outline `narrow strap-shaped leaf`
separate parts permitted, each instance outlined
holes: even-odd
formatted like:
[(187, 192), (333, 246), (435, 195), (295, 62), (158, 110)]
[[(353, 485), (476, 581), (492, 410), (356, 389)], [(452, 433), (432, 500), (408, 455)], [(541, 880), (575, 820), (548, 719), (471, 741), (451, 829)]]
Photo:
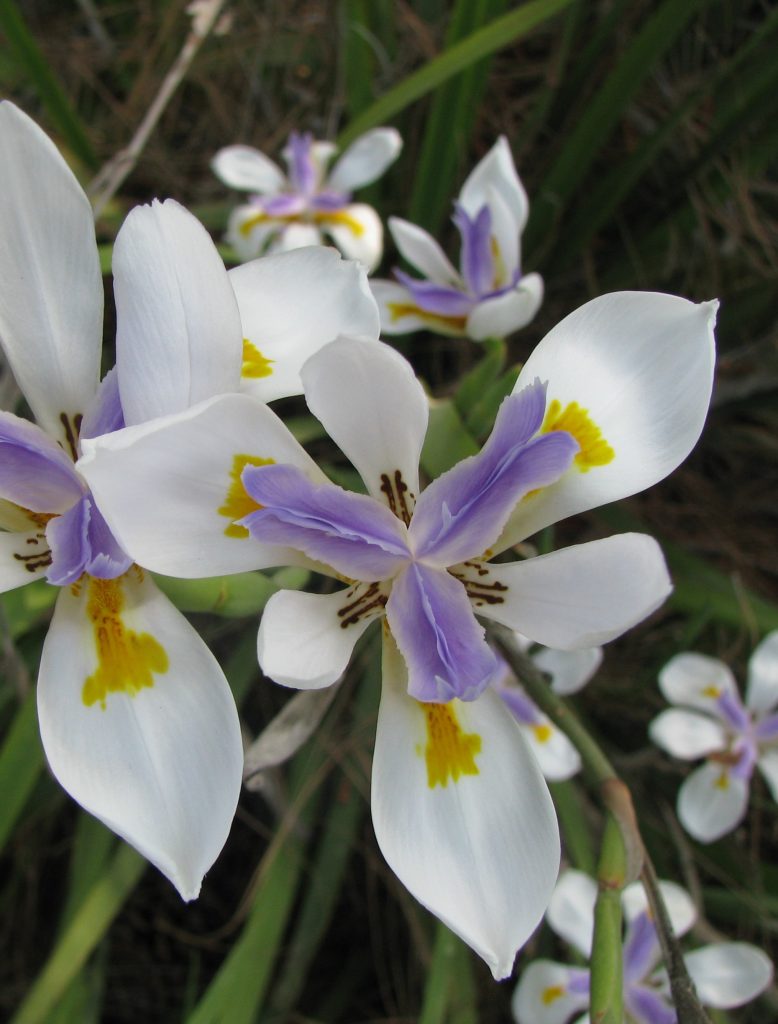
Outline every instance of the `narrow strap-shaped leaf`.
[(44, 765), (44, 756), (39, 736), (35, 692), (32, 688), (17, 712), (0, 751), (0, 791), (3, 795), (0, 801), (0, 850), (3, 848), (41, 773)]
[(419, 1024), (476, 1024), (478, 1017), (471, 967), (470, 954), (467, 948), (442, 922), (437, 922), (432, 957), (426, 981), (421, 1011), (418, 1020)]

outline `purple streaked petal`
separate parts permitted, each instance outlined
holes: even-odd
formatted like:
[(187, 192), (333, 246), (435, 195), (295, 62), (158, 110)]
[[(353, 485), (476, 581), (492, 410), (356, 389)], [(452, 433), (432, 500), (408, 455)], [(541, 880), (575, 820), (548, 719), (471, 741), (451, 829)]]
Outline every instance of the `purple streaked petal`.
[(447, 572), (414, 563), (401, 572), (394, 581), (386, 609), (389, 625), (408, 668), (408, 693), (419, 701), (444, 703), (452, 699), (473, 700), (499, 675), (501, 668), (497, 657), (484, 640), (484, 630), (476, 621), (463, 585)]
[(316, 188), (318, 175), (317, 170), (311, 155), (311, 148), (313, 140), (311, 133), (300, 133), (293, 131), (290, 135), (285, 153), (289, 161), (289, 177), (294, 189), (306, 196), (312, 194)]
[(732, 726), (735, 731), (742, 732), (750, 725), (750, 717), (749, 713), (742, 703), (738, 694), (730, 691), (725, 691), (716, 699), (716, 706), (723, 719)]
[(766, 741), (778, 738), (778, 714), (770, 714), (756, 723), (755, 730), (755, 735), (759, 740)]
[(304, 197), (296, 194), (284, 194), (277, 195), (263, 198), (261, 204), (263, 212), (270, 217), (292, 217), (296, 216), (304, 211), (307, 205)]
[(35, 424), (7, 412), (0, 412), (0, 497), (34, 512), (61, 513), (70, 508), (84, 493), (84, 488), (71, 460), (59, 446)]
[(347, 491), (331, 483), (313, 484), (303, 472), (295, 467), (280, 464), (258, 467), (249, 466), (243, 471), (242, 479), (246, 492), (263, 507), (240, 520), (240, 525), (246, 526), (253, 537), (263, 542), (293, 547), (330, 566), (348, 578), (371, 582), (388, 578), (395, 574), (409, 558), (404, 525), (383, 505), (371, 497)]
[(569, 971), (567, 989), (570, 993), (584, 995), (588, 995), (590, 990), (590, 971), (587, 969), (570, 967)]
[(58, 586), (66, 586), (78, 580), (84, 572), (97, 578), (114, 579), (124, 574), (132, 564), (132, 559), (127, 556), (117, 543), (90, 495), (85, 495), (65, 513), (49, 521), (46, 528), (46, 538), (51, 550), (52, 562), (46, 576), (49, 583)]
[(460, 262), (461, 272), (470, 293), (479, 299), (493, 289), (495, 276), (494, 259), (491, 242), (491, 211), (487, 205), (482, 206), (473, 220), (461, 205), (457, 205), (453, 220), (461, 235), (462, 243)]
[(677, 1024), (677, 1017), (674, 1009), (665, 999), (661, 993), (641, 986), (633, 986), (627, 988), (625, 992), (625, 1008), (637, 1024)]
[(115, 539), (91, 494), (88, 498), (90, 508), (88, 534), (90, 552), (85, 571), (91, 576), (102, 579), (114, 579), (126, 573), (133, 563), (133, 559), (126, 554)]
[(467, 316), (474, 306), (475, 299), (452, 287), (414, 278), (401, 270), (395, 268), (394, 273), (397, 280), (407, 288), (411, 295), (415, 304), (424, 311), (443, 316)]
[(125, 425), (119, 390), (117, 367), (113, 367), (105, 376), (100, 384), (93, 400), (85, 413), (80, 432), (80, 438), (95, 438), (123, 428)]
[(624, 941), (623, 954), (624, 973), (625, 985), (631, 985), (643, 980), (658, 962), (661, 956), (661, 950), (655, 926), (646, 911), (639, 913), (631, 922)]
[(310, 207), (316, 211), (327, 212), (335, 212), (342, 209), (349, 204), (351, 198), (350, 193), (343, 193), (332, 190), (319, 191), (310, 201)]
[(535, 704), (524, 692), (515, 686), (498, 686), (497, 692), (505, 704), (519, 723), (530, 726), (538, 724), (543, 720), (541, 713)]
[(737, 755), (738, 759), (736, 763), (729, 769), (732, 776), (746, 781), (750, 780), (757, 762), (758, 756), (758, 750), (755, 742), (752, 738), (743, 737), (740, 741), (736, 743), (733, 749), (733, 754)]
[(579, 447), (573, 436), (560, 430), (532, 439), (542, 423), (545, 407), (545, 385), (537, 382), (505, 399), (499, 409), (493, 431), (481, 452), (464, 460), (438, 478), (422, 493), (416, 506), (409, 533), (416, 556), (443, 566), (450, 566), (482, 554), (498, 537), (517, 503), (529, 492), (555, 482), (568, 468)]

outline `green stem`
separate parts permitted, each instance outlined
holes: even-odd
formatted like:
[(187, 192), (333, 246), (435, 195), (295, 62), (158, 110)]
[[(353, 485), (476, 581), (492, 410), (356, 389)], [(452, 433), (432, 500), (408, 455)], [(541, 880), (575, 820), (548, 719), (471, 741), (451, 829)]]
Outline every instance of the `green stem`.
[(620, 827), (612, 814), (607, 815), (597, 872), (598, 894), (595, 908), (591, 963), (590, 1013), (593, 1024), (620, 1024), (623, 1020), (623, 970), (621, 893), (626, 881), (627, 857)]

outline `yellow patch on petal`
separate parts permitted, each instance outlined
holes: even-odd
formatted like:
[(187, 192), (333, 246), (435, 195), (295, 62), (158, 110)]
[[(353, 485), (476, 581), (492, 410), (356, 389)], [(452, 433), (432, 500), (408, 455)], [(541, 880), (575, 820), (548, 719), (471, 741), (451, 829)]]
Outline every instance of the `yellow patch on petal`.
[(553, 733), (552, 727), (546, 723), (540, 723), (531, 727), (536, 739), (540, 743), (545, 743), (549, 741)]
[(275, 460), (246, 454), (236, 454), (233, 458), (233, 464), (230, 473), (230, 482), (225, 502), (218, 510), (219, 514), (231, 520), (230, 524), (223, 530), (226, 536), (238, 539), (246, 539), (249, 535), (248, 529), (234, 521), (240, 519), (263, 507), (246, 492), (242, 482), (241, 475), (246, 465), (257, 466), (273, 465)]
[(322, 212), (314, 214), (313, 219), (315, 223), (326, 225), (341, 225), (345, 226), (357, 237), (361, 237), (365, 231), (364, 225), (355, 217), (343, 211), (335, 211), (331, 212)]
[(241, 377), (256, 379), (271, 376), (273, 372), (271, 364), (273, 364), (274, 360), (266, 358), (254, 344), (244, 337), (243, 342), (243, 351)]
[(460, 333), (465, 332), (466, 318), (462, 316), (445, 316), (428, 312), (411, 303), (389, 302), (387, 306), (393, 323), (407, 316), (417, 317), (434, 328), (456, 331)]
[(149, 633), (137, 633), (127, 628), (121, 616), (125, 602), (122, 588), (124, 576), (110, 581), (88, 577), (87, 615), (92, 625), (98, 661), (97, 670), (86, 679), (82, 691), (82, 702), (89, 707), (98, 701), (104, 710), (108, 693), (124, 692), (133, 698), (140, 690), (154, 685), (153, 674), (164, 674), (170, 665), (167, 653), (158, 641)]
[(541, 995), (541, 1000), (544, 1006), (550, 1005), (565, 994), (565, 987), (558, 985), (554, 985), (544, 989)]
[(557, 430), (564, 430), (571, 434), (579, 444), (580, 450), (573, 460), (581, 472), (586, 472), (593, 467), (605, 465), (611, 462), (615, 456), (614, 450), (603, 436), (601, 430), (591, 418), (587, 410), (579, 406), (577, 402), (568, 403), (563, 410), (560, 402), (555, 399), (549, 404), (541, 430), (542, 434)]
[(242, 222), (238, 228), (238, 232), (244, 237), (248, 237), (254, 228), (264, 223), (282, 224), (288, 224), (301, 222), (302, 218), (297, 214), (278, 216), (270, 215), (263, 212), (258, 212)]
[(507, 280), (507, 275), (505, 263), (497, 239), (492, 235), (490, 238), (490, 249), (493, 259), (494, 273), (492, 285), (494, 291), (503, 287)]
[(725, 791), (729, 789), (730, 785), (729, 773), (723, 770), (716, 780), (714, 785), (718, 789)]
[(721, 689), (714, 684), (710, 684), (701, 691), (703, 696), (708, 697), (714, 699), (718, 699), (721, 695)]
[(452, 704), (419, 703), (425, 714), (427, 729), (427, 742), (425, 750), (425, 757), (429, 787), (433, 788), (439, 784), (445, 788), (450, 778), (456, 783), (461, 775), (478, 775), (479, 771), (474, 758), (481, 750), (481, 737), (476, 733), (467, 734), (463, 733)]

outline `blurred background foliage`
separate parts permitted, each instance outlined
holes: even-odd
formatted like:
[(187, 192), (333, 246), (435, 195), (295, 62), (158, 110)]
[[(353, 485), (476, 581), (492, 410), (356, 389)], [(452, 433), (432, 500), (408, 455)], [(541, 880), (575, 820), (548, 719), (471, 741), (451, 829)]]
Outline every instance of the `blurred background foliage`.
[[(470, 167), (501, 133), (507, 135), (532, 204), (522, 263), (545, 276), (547, 298), (536, 320), (503, 348), (417, 335), (401, 345), (438, 399), (424, 465), (432, 476), (483, 438), (520, 362), (551, 325), (592, 296), (614, 289), (661, 289), (695, 299), (721, 298), (719, 371), (713, 409), (702, 441), (683, 467), (651, 492), (561, 525), (542, 545), (583, 540), (638, 525), (664, 544), (677, 583), (673, 599), (647, 623), (609, 647), (602, 672), (575, 704), (632, 789), (645, 837), (660, 873), (686, 883), (704, 908), (696, 938), (746, 938), (778, 957), (778, 809), (760, 782), (744, 827), (706, 848), (680, 833), (672, 807), (683, 769), (647, 744), (646, 723), (662, 706), (655, 675), (670, 655), (689, 647), (721, 657), (740, 673), (759, 636), (778, 625), (778, 348), (776, 344), (778, 93), (778, 10), (772, 3), (741, 0), (413, 0), (235, 0), (192, 64), (121, 191), (97, 222), (107, 267), (116, 230), (132, 204), (170, 195), (195, 210), (218, 240), (233, 202), (207, 166), (219, 146), (245, 141), (276, 157), (293, 128), (346, 141), (373, 124), (394, 123), (406, 141), (399, 162), (365, 194), (383, 213), (405, 216), (436, 232), (454, 256), (451, 202)], [(0, 609), (3, 669), (0, 687), (0, 1016), (17, 1024), (144, 1021), (195, 1024), (267, 1022), (495, 1022), (508, 1020), (511, 985), (495, 986), (484, 965), (412, 900), (385, 866), (373, 838), (368, 809), (370, 758), (379, 684), (369, 638), (317, 733), (285, 768), (264, 777), (261, 791), (244, 793), (230, 840), (194, 904), (184, 905), (163, 878), (68, 799), (47, 774), (38, 738), (33, 683), (53, 591), (38, 583), (4, 597)], [(132, 138), (190, 30), (185, 0), (0, 0), (0, 93), (18, 103), (56, 139), (84, 184)], [(253, 575), (170, 592), (203, 631), (226, 669), (251, 739), (278, 712), (289, 695), (258, 676), (254, 644), (256, 614), (281, 581)], [(597, 807), (576, 781), (553, 786), (570, 861), (591, 869), (602, 824)], [(336, 454), (322, 446), (298, 402), (285, 404), (302, 435), (337, 474)], [(764, 1024), (778, 1008), (775, 990), (751, 1007), (714, 1019)], [(555, 956), (554, 939), (541, 930), (529, 951)]]

